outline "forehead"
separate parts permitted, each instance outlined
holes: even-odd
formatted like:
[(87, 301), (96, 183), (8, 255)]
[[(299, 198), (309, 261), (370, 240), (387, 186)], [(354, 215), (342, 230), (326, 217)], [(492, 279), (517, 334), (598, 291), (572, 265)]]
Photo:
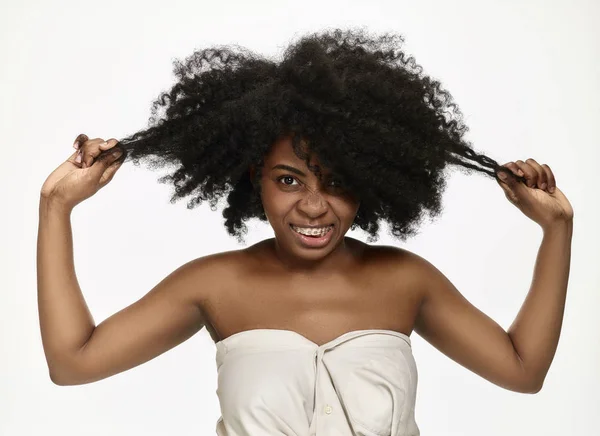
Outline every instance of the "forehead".
[[(300, 167), (306, 168), (305, 160), (297, 156), (293, 148), (292, 136), (285, 136), (277, 139), (273, 144), (265, 157), (265, 163), (268, 163), (269, 165), (279, 163), (283, 161), (294, 165)], [(310, 163), (313, 165), (320, 165), (316, 155), (310, 155)], [(310, 153), (305, 141), (301, 141), (301, 150), (306, 153), (306, 152)]]

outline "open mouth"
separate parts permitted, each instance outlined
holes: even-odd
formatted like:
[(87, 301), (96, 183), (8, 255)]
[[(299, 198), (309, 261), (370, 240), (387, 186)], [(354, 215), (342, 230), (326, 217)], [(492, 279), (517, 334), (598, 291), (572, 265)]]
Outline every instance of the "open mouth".
[(318, 238), (324, 236), (333, 229), (333, 223), (328, 226), (317, 229), (313, 229), (301, 228), (290, 223), (290, 227), (296, 232), (305, 236), (310, 237), (314, 237)]
[[(296, 236), (302, 245), (310, 247), (321, 247), (327, 244), (331, 239), (333, 233), (334, 225), (330, 225), (326, 228), (316, 230), (306, 229), (300, 229), (294, 225), (290, 224), (290, 228)], [(302, 230), (311, 234), (305, 234), (301, 233)]]

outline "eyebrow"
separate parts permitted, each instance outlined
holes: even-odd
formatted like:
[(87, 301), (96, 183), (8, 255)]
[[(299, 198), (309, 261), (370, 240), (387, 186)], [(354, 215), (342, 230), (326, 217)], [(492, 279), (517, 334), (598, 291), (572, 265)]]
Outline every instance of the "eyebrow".
[(281, 164), (279, 164), (272, 167), (272, 170), (276, 169), (280, 169), (287, 170), (296, 174), (306, 177), (306, 174), (301, 171), (298, 169), (292, 166)]

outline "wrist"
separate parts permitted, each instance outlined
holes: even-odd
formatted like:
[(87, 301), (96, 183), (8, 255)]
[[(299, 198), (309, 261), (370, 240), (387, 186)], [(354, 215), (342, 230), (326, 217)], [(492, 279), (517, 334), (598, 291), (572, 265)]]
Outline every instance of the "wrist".
[(573, 226), (573, 218), (566, 220), (561, 220), (557, 221), (541, 226), (544, 234), (564, 233), (568, 234), (572, 234)]
[(68, 216), (70, 215), (73, 208), (64, 204), (55, 198), (54, 197), (46, 196), (42, 194), (40, 197), (39, 212), (44, 215), (51, 214), (56, 214)]

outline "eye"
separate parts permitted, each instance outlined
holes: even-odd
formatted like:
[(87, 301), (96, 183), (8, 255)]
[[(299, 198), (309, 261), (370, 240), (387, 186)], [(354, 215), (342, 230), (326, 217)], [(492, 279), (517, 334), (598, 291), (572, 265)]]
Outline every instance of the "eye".
[[(283, 175), (276, 179), (278, 183), (282, 184), (286, 187), (296, 187), (300, 186), (301, 182), (300, 182), (294, 177), (290, 175)], [(335, 192), (345, 192), (345, 191), (339, 180), (335, 179), (330, 179), (327, 183), (327, 188)], [(291, 183), (282, 182), (281, 181), (286, 180)], [(293, 182), (298, 182), (295, 186)]]
[[(280, 182), (285, 179), (295, 181), (297, 180), (293, 177), (289, 175), (285, 175), (277, 178), (277, 181)], [(286, 186), (295, 186), (287, 183), (282, 183)]]
[(328, 184), (328, 187), (334, 190), (339, 192), (343, 192), (345, 190), (344, 187), (340, 181), (336, 179), (331, 179)]

